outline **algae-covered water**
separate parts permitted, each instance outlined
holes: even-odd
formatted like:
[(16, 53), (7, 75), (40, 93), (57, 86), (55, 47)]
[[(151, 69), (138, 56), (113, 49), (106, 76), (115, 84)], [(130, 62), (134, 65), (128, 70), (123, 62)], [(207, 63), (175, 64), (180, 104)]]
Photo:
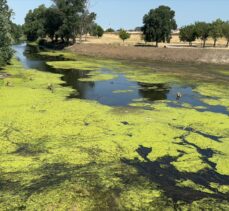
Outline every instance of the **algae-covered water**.
[[(51, 51), (21, 44), (14, 47), (16, 53), (11, 65), (0, 71), (8, 73), (9, 77), (0, 80), (0, 154), (0, 210), (202, 210), (206, 209), (221, 210), (229, 210), (229, 118), (228, 67), (187, 64), (154, 64), (132, 63), (79, 56), (66, 51)], [(182, 97), (177, 99), (177, 92), (181, 93)]]

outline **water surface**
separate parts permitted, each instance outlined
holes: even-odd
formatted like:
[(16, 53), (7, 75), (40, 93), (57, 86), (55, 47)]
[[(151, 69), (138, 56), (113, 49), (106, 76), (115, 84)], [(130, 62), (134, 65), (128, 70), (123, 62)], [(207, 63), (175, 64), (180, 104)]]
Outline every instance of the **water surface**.
[[(91, 71), (71, 70), (67, 70), (55, 69), (48, 66), (44, 57), (41, 57), (36, 53), (41, 50), (36, 47), (26, 45), (25, 43), (14, 46), (17, 58), (21, 61), (25, 68), (30, 69), (36, 69), (40, 71), (46, 71), (54, 73), (62, 74), (63, 86), (70, 86), (78, 92), (72, 94), (67, 98), (77, 98), (90, 100), (94, 100), (102, 104), (112, 106), (129, 106), (130, 104), (140, 100), (145, 104), (152, 103), (163, 100), (168, 100), (168, 106), (175, 107), (182, 107), (188, 104), (193, 107), (197, 107), (196, 109), (200, 111), (212, 111), (212, 112), (228, 114), (228, 112), (226, 108), (222, 106), (214, 106), (203, 103), (202, 98), (207, 98), (192, 90), (195, 88), (189, 85), (185, 86), (174, 84), (165, 84), (145, 83), (129, 80), (124, 73), (116, 72), (104, 66), (104, 67), (99, 70), (101, 74), (114, 74), (118, 76), (114, 78), (115, 79), (102, 81), (81, 81), (78, 79), (88, 78)], [(182, 93), (182, 97), (177, 100), (177, 94), (178, 92)], [(56, 60), (61, 58), (55, 58)]]

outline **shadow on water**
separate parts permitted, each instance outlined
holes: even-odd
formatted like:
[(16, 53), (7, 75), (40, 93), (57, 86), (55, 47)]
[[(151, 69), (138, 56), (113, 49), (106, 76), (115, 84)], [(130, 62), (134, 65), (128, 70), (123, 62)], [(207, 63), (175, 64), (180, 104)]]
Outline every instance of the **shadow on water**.
[[(181, 157), (186, 153), (181, 150), (179, 155), (175, 157), (170, 156), (166, 156), (159, 158), (155, 161), (151, 161), (148, 157), (149, 153), (153, 153), (153, 149), (145, 147), (140, 145), (136, 151), (143, 160), (138, 158), (130, 159), (123, 158), (122, 162), (137, 169), (139, 175), (145, 177), (154, 183), (158, 184), (160, 189), (162, 189), (165, 195), (173, 200), (173, 202), (183, 201), (188, 203), (205, 198), (210, 198), (223, 199), (229, 201), (229, 195), (221, 193), (215, 188), (211, 187), (211, 183), (216, 183), (220, 185), (229, 185), (229, 176), (223, 175), (216, 172), (214, 168), (209, 168), (201, 170), (195, 173), (191, 172), (181, 172), (176, 169), (172, 163), (177, 161)], [(199, 190), (196, 190), (190, 187), (186, 187), (178, 186), (177, 183), (179, 181), (187, 181), (187, 180), (191, 181), (197, 185), (201, 185), (202, 187), (207, 189), (211, 191), (212, 193), (203, 192)], [(205, 153), (203, 149), (201, 149), (195, 145), (190, 143), (185, 140), (184, 144), (190, 145), (197, 148), (199, 153), (201, 152), (202, 159), (207, 162), (210, 166), (215, 167), (214, 163), (208, 160), (213, 154), (211, 149), (208, 150), (208, 153)], [(184, 136), (181, 141), (185, 139)]]
[[(123, 74), (118, 73), (106, 68), (103, 68), (98, 71), (102, 74), (106, 74), (110, 73), (116, 75), (114, 79), (103, 81), (80, 81), (79, 79), (89, 78), (90, 71), (83, 71), (75, 69), (73, 70), (64, 70), (52, 68), (46, 65), (47, 58), (42, 57), (37, 54), (41, 49), (33, 46), (29, 46), (24, 43), (23, 44), (15, 45), (14, 48), (15, 49), (17, 58), (21, 61), (25, 68), (38, 69), (38, 70), (61, 74), (63, 75), (61, 78), (63, 82), (62, 86), (69, 86), (77, 90), (68, 96), (69, 99), (75, 98), (93, 100), (105, 105), (114, 106), (128, 106), (136, 100), (142, 99), (144, 104), (151, 103), (160, 100), (168, 100), (168, 106), (175, 107), (183, 107), (185, 103), (195, 107), (203, 107), (201, 108), (195, 108), (200, 111), (211, 111), (217, 113), (229, 114), (228, 110), (223, 106), (212, 106), (202, 102), (201, 98), (205, 97), (193, 91), (193, 87), (164, 84), (158, 84), (142, 83), (130, 80)], [(48, 60), (65, 60), (61, 55), (60, 57), (48, 58)], [(182, 93), (182, 97), (178, 101), (176, 95), (178, 92)]]

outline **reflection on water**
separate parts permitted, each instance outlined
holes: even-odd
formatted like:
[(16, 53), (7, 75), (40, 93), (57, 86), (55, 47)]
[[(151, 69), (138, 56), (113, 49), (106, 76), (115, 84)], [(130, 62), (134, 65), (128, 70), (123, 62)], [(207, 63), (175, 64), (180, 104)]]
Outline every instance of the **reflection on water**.
[[(70, 86), (78, 92), (72, 94), (67, 98), (76, 98), (94, 100), (98, 101), (99, 103), (111, 106), (127, 106), (138, 99), (144, 99), (143, 103), (151, 103), (160, 100), (167, 100), (169, 101), (168, 105), (174, 107), (180, 107), (186, 104), (197, 107), (205, 107), (198, 110), (203, 111), (211, 111), (219, 113), (229, 113), (224, 106), (209, 106), (201, 101), (202, 96), (195, 92), (193, 92), (193, 88), (189, 86), (183, 86), (163, 84), (152, 84), (133, 81), (127, 79), (124, 74), (113, 72), (105, 67), (99, 71), (103, 74), (112, 73), (118, 76), (111, 80), (104, 81), (84, 82), (78, 79), (89, 78), (88, 74), (92, 71), (68, 70), (54, 69), (47, 66), (45, 59), (40, 57), (36, 54), (40, 49), (36, 47), (29, 46), (24, 43), (23, 44), (15, 45), (14, 48), (15, 49), (17, 58), (21, 61), (25, 68), (29, 68), (56, 73), (64, 75), (60, 78), (64, 81), (63, 86)], [(177, 101), (176, 95), (178, 92), (182, 93), (182, 97)], [(63, 60), (60, 58), (54, 58), (54, 60)], [(118, 90), (123, 90), (123, 92), (114, 92)], [(132, 90), (128, 92), (124, 92), (124, 90)]]

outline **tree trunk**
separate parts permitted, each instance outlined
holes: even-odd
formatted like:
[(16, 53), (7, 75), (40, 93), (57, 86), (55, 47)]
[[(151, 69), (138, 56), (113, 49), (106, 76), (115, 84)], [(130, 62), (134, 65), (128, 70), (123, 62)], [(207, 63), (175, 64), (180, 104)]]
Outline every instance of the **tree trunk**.
[(216, 47), (216, 43), (217, 41), (218, 40), (214, 39), (214, 43), (213, 47)]
[(192, 42), (189, 42), (189, 46), (192, 46)]
[(62, 35), (61, 38), (62, 43), (64, 43), (64, 37)]
[(158, 47), (158, 41), (156, 41), (156, 47)]
[(206, 40), (203, 40), (203, 48), (205, 48), (206, 44)]
[(58, 42), (58, 37), (59, 36), (55, 35), (55, 42)]
[(76, 36), (73, 36), (73, 44), (77, 43), (76, 42)]
[(229, 38), (227, 41), (226, 47), (228, 47), (229, 45)]

